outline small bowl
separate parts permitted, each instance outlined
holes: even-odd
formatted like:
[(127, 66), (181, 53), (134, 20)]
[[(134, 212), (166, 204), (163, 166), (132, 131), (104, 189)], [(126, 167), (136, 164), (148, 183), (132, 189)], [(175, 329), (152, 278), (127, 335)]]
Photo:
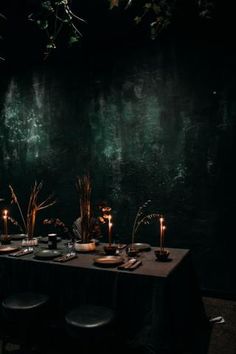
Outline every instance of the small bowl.
[(117, 246), (115, 245), (105, 245), (103, 248), (106, 255), (115, 255), (117, 251)]
[(163, 250), (157, 249), (159, 250), (154, 250), (155, 255), (158, 261), (165, 262), (170, 260), (169, 257), (170, 253), (169, 251), (164, 249), (165, 250)]
[(139, 254), (139, 250), (137, 248), (131, 247), (127, 247), (126, 252), (129, 257), (135, 257)]

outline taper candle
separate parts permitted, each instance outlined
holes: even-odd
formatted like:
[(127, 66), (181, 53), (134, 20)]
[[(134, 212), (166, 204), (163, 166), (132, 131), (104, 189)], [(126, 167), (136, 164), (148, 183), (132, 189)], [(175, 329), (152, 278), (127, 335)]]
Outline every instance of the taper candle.
[(4, 234), (6, 238), (8, 235), (8, 210), (5, 209), (3, 212), (4, 228)]
[(164, 251), (164, 240), (166, 227), (164, 224), (162, 227), (162, 251)]
[(112, 231), (112, 225), (111, 221), (112, 217), (111, 215), (108, 215), (108, 232), (109, 246), (111, 246)]
[(163, 249), (163, 226), (164, 218), (161, 216), (159, 220), (160, 220), (160, 250), (162, 253)]

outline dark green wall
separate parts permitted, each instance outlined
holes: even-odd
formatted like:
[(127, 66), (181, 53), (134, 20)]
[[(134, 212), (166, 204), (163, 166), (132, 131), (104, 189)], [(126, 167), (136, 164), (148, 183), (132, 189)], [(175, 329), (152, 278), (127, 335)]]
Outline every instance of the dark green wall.
[[(137, 208), (148, 199), (152, 200), (150, 211), (161, 212), (165, 215), (167, 223), (166, 244), (174, 247), (191, 248), (202, 287), (232, 293), (236, 293), (236, 286), (233, 269), (235, 240), (234, 229), (235, 195), (235, 174), (233, 170), (235, 145), (236, 94), (235, 71), (235, 52), (223, 43), (181, 39), (177, 36), (154, 42), (147, 42), (126, 46), (121, 44), (110, 49), (103, 46), (68, 59), (59, 60), (57, 64), (52, 61), (41, 65), (1, 72), (0, 131), (0, 196), (10, 197), (6, 186), (11, 182), (24, 202), (34, 180), (44, 180), (44, 193), (53, 191), (58, 199), (57, 205), (43, 213), (43, 217), (56, 216), (71, 224), (79, 212), (78, 196), (75, 187), (75, 176), (89, 170), (92, 176), (94, 205), (105, 199), (112, 205), (115, 218), (115, 237), (130, 242), (132, 224)], [(157, 245), (158, 241), (158, 226), (153, 224), (141, 228), (137, 239)]]

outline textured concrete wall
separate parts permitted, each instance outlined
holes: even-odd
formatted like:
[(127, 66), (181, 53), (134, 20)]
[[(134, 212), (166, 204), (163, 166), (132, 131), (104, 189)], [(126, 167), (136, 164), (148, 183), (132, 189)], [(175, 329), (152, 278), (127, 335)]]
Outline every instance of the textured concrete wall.
[[(148, 199), (152, 200), (149, 212), (162, 212), (167, 220), (166, 246), (185, 247), (192, 249), (202, 287), (232, 292), (236, 291), (233, 271), (235, 190), (235, 175), (233, 171), (235, 144), (235, 54), (221, 44), (206, 45), (206, 43), (182, 41), (176, 39), (172, 41), (123, 47), (91, 52), (72, 62), (62, 62), (56, 66), (50, 64), (2, 75), (0, 123), (0, 189), (2, 195), (8, 197), (7, 184), (12, 183), (24, 201), (33, 181), (43, 179), (46, 191), (54, 191), (58, 198), (57, 206), (44, 212), (43, 216), (58, 216), (70, 224), (77, 217), (79, 210), (78, 196), (75, 189), (75, 176), (89, 170), (92, 176), (94, 205), (105, 199), (112, 205), (115, 219), (114, 232), (116, 238), (129, 242), (134, 217), (138, 207)], [(158, 225), (154, 223), (140, 228), (137, 240), (158, 244)]]

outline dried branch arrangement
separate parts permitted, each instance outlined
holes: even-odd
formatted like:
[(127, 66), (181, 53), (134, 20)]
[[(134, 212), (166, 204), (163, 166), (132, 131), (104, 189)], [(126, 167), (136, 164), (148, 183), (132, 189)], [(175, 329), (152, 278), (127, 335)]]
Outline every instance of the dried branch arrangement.
[(69, 235), (67, 236), (71, 236), (70, 231), (68, 226), (66, 226), (66, 224), (58, 218), (51, 218), (47, 219), (44, 219), (43, 222), (44, 225), (53, 225), (56, 229), (60, 229), (63, 233)]
[(89, 175), (86, 175), (82, 176), (78, 176), (76, 182), (76, 186), (78, 193), (79, 191), (80, 199), (80, 208), (81, 228), (81, 238), (83, 243), (89, 242), (90, 236), (90, 232), (91, 210), (91, 182), (90, 177)]
[(56, 202), (53, 198), (53, 196), (51, 195), (41, 202), (38, 201), (38, 197), (43, 185), (41, 181), (40, 183), (35, 182), (30, 195), (27, 210), (26, 218), (25, 218), (21, 207), (17, 197), (13, 188), (10, 184), (9, 186), (11, 194), (11, 203), (16, 205), (20, 214), (22, 223), (26, 234), (29, 239), (32, 239), (34, 234), (35, 225), (37, 213), (41, 210), (45, 209), (55, 204)]
[(154, 219), (159, 218), (159, 214), (155, 213), (147, 214), (146, 216), (145, 212), (147, 208), (151, 202), (151, 200), (147, 200), (142, 206), (140, 206), (137, 213), (133, 224), (132, 233), (132, 245), (134, 242), (135, 236), (139, 228), (142, 224), (148, 224)]

